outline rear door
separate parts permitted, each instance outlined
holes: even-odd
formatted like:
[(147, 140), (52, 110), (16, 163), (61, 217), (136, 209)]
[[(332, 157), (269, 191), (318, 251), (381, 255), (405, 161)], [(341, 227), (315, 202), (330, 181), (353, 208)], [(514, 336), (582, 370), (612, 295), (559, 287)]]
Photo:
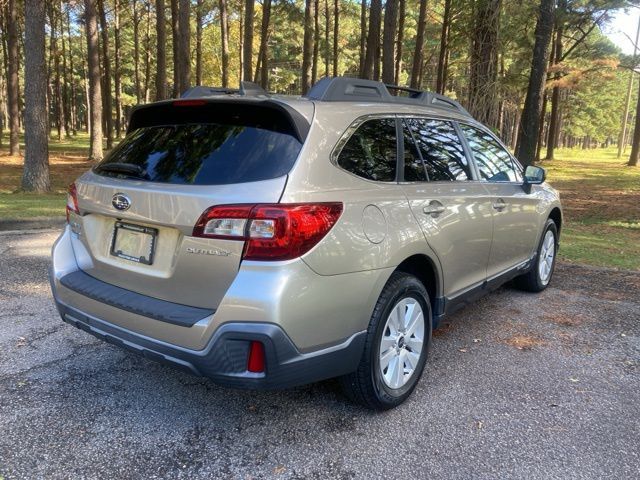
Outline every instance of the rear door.
[(535, 193), (528, 194), (524, 191), (522, 173), (520, 167), (504, 146), (487, 130), (461, 123), (460, 126), (472, 153), (481, 181), (487, 189), (491, 197), (492, 213), (494, 221), (493, 241), (487, 269), (487, 276), (491, 278), (527, 261), (532, 255), (538, 239), (538, 228), (539, 214), (537, 208), (540, 200)]
[(132, 118), (133, 130), (101, 163), (76, 182), (80, 214), (81, 232), (73, 241), (77, 262), (83, 271), (103, 281), (133, 291), (172, 302), (215, 309), (238, 272), (244, 242), (232, 240), (193, 237), (193, 229), (203, 212), (213, 205), (245, 203), (278, 203), (285, 185), (287, 176), (297, 157), (303, 142), (289, 117), (281, 111), (253, 104), (192, 103), (172, 105), (163, 104), (146, 109), (141, 116)]
[(444, 273), (444, 293), (449, 299), (474, 286), (481, 285), (486, 277), (486, 267), (491, 245), (492, 229), (492, 218), (486, 191), (482, 184), (473, 180), (462, 144), (452, 123), (444, 120), (423, 118), (407, 118), (402, 121), (404, 144), (404, 181), (402, 185), (412, 210), (420, 225), (429, 244), (438, 256)]

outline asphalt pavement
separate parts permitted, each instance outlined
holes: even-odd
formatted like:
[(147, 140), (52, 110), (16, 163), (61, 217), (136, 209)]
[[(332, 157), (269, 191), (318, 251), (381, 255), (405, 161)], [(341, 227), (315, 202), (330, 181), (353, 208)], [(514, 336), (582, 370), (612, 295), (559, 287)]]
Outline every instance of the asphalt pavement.
[(550, 288), (538, 296), (504, 287), (453, 316), (436, 333), (425, 373), (414, 395), (401, 407), (383, 414), (367, 411), (346, 401), (334, 380), (282, 392), (252, 392), (221, 388), (207, 380), (154, 363), (104, 343), (60, 321), (52, 300), (46, 275), (51, 245), (57, 234), (54, 230), (28, 233), (0, 233), (0, 479), (27, 478), (276, 478), (280, 479), (395, 478), (447, 478), (625, 479), (640, 478), (640, 274), (560, 264)]

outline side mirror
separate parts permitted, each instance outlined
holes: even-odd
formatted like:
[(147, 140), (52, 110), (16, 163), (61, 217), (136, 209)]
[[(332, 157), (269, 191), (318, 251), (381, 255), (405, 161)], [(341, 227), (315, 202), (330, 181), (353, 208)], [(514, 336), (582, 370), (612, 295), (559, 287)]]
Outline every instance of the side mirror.
[(531, 193), (531, 185), (541, 184), (545, 181), (546, 177), (546, 172), (543, 168), (530, 165), (526, 167), (524, 174), (524, 182), (523, 186), (526, 193)]

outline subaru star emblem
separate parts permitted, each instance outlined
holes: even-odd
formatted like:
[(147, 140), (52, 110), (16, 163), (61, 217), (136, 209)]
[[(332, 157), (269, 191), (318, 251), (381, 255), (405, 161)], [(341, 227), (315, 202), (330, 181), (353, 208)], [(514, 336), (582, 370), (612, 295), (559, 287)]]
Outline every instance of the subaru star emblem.
[(131, 204), (131, 200), (125, 194), (121, 193), (116, 193), (112, 199), (112, 203), (113, 207), (120, 211), (124, 211), (130, 208)]

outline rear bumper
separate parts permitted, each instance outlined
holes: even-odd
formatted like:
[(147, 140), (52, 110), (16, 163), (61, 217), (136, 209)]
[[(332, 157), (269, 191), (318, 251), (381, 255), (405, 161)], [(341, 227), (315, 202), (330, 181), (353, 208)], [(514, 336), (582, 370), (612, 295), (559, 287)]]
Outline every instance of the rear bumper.
[[(251, 322), (233, 322), (222, 325), (216, 332), (204, 350), (191, 350), (162, 342), (127, 330), (84, 313), (56, 299), (56, 305), (63, 320), (100, 339), (161, 363), (168, 364), (196, 375), (208, 377), (219, 384), (236, 388), (259, 389), (280, 389), (306, 384), (350, 373), (356, 369), (362, 354), (366, 332), (357, 333), (338, 345), (308, 353), (301, 353), (282, 329), (275, 324)], [(266, 368), (265, 373), (254, 373), (246, 371), (249, 345), (252, 340), (262, 341), (265, 350)]]

